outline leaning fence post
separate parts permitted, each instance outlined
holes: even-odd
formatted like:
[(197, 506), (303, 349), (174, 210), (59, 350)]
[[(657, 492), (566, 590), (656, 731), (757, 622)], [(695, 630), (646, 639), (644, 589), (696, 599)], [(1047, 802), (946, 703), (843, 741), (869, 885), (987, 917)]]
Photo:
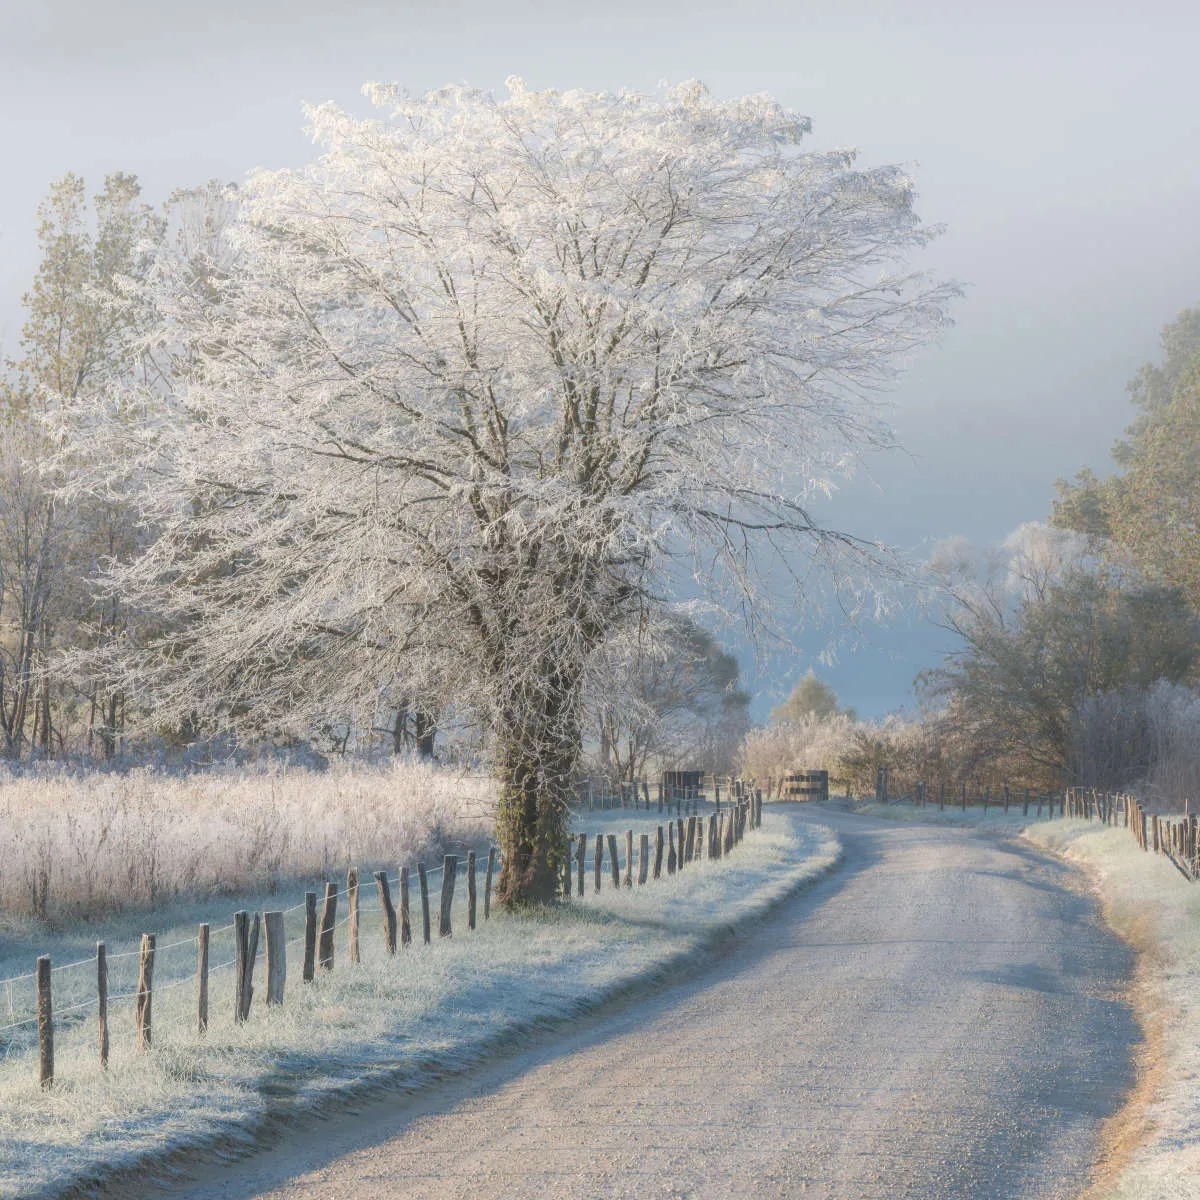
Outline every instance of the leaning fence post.
[(445, 937), (452, 936), (452, 902), (455, 888), (457, 865), (457, 855), (444, 855), (439, 915), (439, 937)]
[(338, 890), (335, 882), (327, 882), (325, 886), (325, 894), (321, 913), (318, 955), (319, 966), (326, 971), (333, 971), (334, 965), (335, 947), (334, 943)]
[(656, 881), (661, 878), (663, 864), (664, 850), (664, 842), (663, 827), (660, 823), (657, 827), (655, 839), (655, 853), (653, 871), (653, 877)]
[(210, 925), (202, 922), (199, 926), (197, 941), (198, 945), (197, 956), (197, 1031), (201, 1037), (207, 1032), (208, 1016), (209, 958)]
[(374, 873), (384, 919), (385, 946), (388, 955), (395, 955), (397, 946), (397, 918), (390, 892), (386, 870), (381, 870)]
[(423, 943), (427, 945), (431, 943), (431, 931), (428, 880), (426, 870), (423, 862), (418, 862), (417, 866), (419, 887), (422, 910), (422, 921)]
[(607, 838), (610, 861), (611, 880), (613, 888), (620, 888), (620, 868), (616, 838), (614, 834), (608, 834)]
[(316, 893), (310, 891), (305, 893), (305, 937), (302, 976), (303, 982), (308, 983), (312, 982), (315, 974), (317, 935)]
[(248, 913), (243, 910), (235, 913), (236, 971), (235, 1022), (242, 1023), (248, 1018), (253, 992), (252, 979), (261, 919), (259, 914), (255, 913), (252, 932), (249, 928)]
[(98, 940), (96, 948), (98, 1006), (98, 1044), (100, 1065), (102, 1069), (107, 1068), (109, 1053), (109, 1034), (107, 1009), (108, 997), (108, 980), (105, 942)]
[(668, 840), (668, 846), (667, 869), (668, 875), (672, 875), (676, 872), (677, 866), (677, 857), (675, 845), (675, 827), (673, 821), (668, 820), (667, 826)]
[(139, 978), (136, 995), (135, 1019), (137, 1032), (137, 1050), (142, 1051), (150, 1048), (152, 1039), (152, 988), (156, 938), (154, 934), (142, 934), (139, 964)]
[(347, 880), (347, 896), (349, 915), (349, 927), (348, 931), (349, 949), (349, 959), (352, 964), (360, 964), (359, 927), (359, 921), (358, 872), (356, 866), (348, 869)]
[(42, 1089), (52, 1087), (54, 1075), (53, 1015), (51, 981), (52, 977), (50, 956), (41, 956), (37, 959), (36, 974), (38, 1039), (39, 1043), (39, 1078)]
[(400, 868), (399, 881), (400, 909), (400, 944), (402, 948), (410, 945), (412, 938), (411, 931), (409, 870), (406, 866)]
[(579, 897), (583, 897), (585, 890), (585, 872), (586, 850), (588, 838), (587, 833), (579, 833), (576, 850), (577, 862), (577, 893)]
[(267, 981), (266, 1002), (267, 1006), (283, 1004), (286, 975), (286, 945), (284, 915), (282, 911), (273, 911), (263, 914), (265, 938)]
[(496, 856), (496, 847), (490, 846), (489, 851), (485, 882), (484, 905), (484, 920), (490, 919), (490, 904), (492, 889), (493, 875)]
[(472, 931), (476, 929), (477, 890), (476, 883), (476, 856), (474, 851), (468, 851), (467, 858), (466, 877), (468, 908), (468, 929)]

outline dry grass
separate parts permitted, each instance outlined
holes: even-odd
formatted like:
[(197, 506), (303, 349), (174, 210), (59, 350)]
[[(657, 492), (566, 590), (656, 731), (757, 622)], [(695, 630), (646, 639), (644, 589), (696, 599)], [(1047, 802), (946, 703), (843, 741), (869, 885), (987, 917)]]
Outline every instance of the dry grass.
[(293, 768), (220, 770), (180, 777), (160, 773), (0, 775), (0, 912), (54, 921), (93, 916), (125, 906), (153, 905), (174, 897), (272, 890), (288, 879), (325, 874), (348, 863), (393, 863), (458, 842), (478, 840), (491, 826), (492, 782), (407, 761), (384, 767), (334, 767), (324, 772)]

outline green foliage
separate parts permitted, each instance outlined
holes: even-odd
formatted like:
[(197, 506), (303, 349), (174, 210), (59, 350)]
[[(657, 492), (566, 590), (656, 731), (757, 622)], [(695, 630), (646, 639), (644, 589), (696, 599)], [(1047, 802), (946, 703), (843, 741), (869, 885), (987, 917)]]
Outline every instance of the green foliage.
[(1195, 610), (1200, 611), (1200, 410), (1200, 310), (1186, 309), (1162, 331), (1163, 360), (1161, 365), (1144, 365), (1127, 387), (1138, 414), (1110, 453), (1119, 470), (1115, 475), (1101, 480), (1088, 468), (1078, 473), (1073, 481), (1058, 480), (1052, 523), (1087, 534), (1116, 561), (1132, 562), (1148, 579), (1164, 587), (1180, 587)]

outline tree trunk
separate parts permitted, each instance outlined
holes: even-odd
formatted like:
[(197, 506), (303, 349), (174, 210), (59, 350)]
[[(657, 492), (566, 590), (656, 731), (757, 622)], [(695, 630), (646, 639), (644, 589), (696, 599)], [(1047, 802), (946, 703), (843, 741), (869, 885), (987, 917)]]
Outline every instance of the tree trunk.
[(435, 716), (425, 707), (418, 705), (414, 711), (415, 740), (418, 757), (421, 761), (429, 761), (433, 759), (437, 728)]
[(498, 731), (497, 768), (501, 792), (497, 808), (497, 832), (504, 861), (497, 887), (497, 901), (509, 908), (555, 901), (564, 861), (569, 851), (568, 841), (571, 788), (580, 749), (580, 731), (577, 721), (564, 715), (570, 706), (569, 691), (564, 694), (539, 696), (521, 721), (511, 721)]

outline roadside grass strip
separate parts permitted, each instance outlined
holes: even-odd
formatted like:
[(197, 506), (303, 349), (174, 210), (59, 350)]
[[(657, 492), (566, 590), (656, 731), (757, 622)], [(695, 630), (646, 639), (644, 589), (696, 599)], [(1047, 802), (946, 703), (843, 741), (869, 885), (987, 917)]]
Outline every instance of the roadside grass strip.
[(1139, 993), (1135, 1000), (1149, 1037), (1146, 1087), (1139, 1097), (1143, 1127), (1126, 1135), (1136, 1137), (1136, 1146), (1118, 1167), (1114, 1178), (1104, 1180), (1089, 1196), (1094, 1200), (1200, 1200), (1200, 885), (1189, 883), (1167, 858), (1140, 850), (1127, 829), (1102, 827), (1088, 821), (1069, 819), (1035, 824), (1024, 831), (1028, 840), (1087, 866), (1096, 882), (1108, 924), (1139, 951)]
[[(503, 1049), (520, 1033), (576, 1016), (700, 953), (733, 925), (759, 913), (838, 862), (841, 847), (832, 831), (769, 812), (726, 859), (689, 863), (680, 873), (630, 889), (612, 889), (607, 874), (597, 895), (589, 872), (584, 897), (534, 914), (494, 913), (473, 932), (467, 930), (461, 879), (454, 902), (454, 936), (421, 946), (420, 919), (413, 919), (414, 944), (390, 957), (384, 945), (383, 918), (375, 888), (361, 887), (361, 964), (348, 963), (344, 910), (339, 908), (335, 970), (302, 985), (303, 911), (288, 913), (286, 1004), (267, 1009), (265, 969), (260, 950), (252, 1011), (246, 1024), (234, 1024), (234, 975), (227, 933), (212, 935), (209, 1028), (203, 1038), (196, 1032), (195, 924), (157, 924), (159, 946), (169, 947), (155, 967), (152, 1050), (138, 1054), (134, 1044), (134, 1001), (127, 980), (111, 983), (109, 1067), (98, 1066), (96, 1008), (87, 1004), (55, 1021), (55, 1085), (45, 1092), (38, 1086), (36, 1049), (13, 1043), (0, 1063), (0, 1197), (52, 1196), (121, 1171), (169, 1166), (169, 1155), (193, 1151), (229, 1154), (252, 1144), (269, 1123), (379, 1089), (436, 1086), (436, 1076), (466, 1069), (488, 1050)], [(590, 837), (631, 829), (652, 834), (658, 822), (652, 813), (581, 813), (576, 826)], [(55, 979), (55, 1011), (64, 1010), (93, 983), (96, 971), (85, 963)], [(35, 950), (68, 964), (86, 940), (106, 934), (99, 928), (74, 931), (60, 946), (44, 931)], [(288, 907), (298, 896), (223, 898), (222, 908)], [(131, 938), (108, 940), (110, 956), (132, 949), (132, 925), (155, 930), (158, 912), (125, 919)], [(7, 1009), (0, 993), (0, 1026)]]

